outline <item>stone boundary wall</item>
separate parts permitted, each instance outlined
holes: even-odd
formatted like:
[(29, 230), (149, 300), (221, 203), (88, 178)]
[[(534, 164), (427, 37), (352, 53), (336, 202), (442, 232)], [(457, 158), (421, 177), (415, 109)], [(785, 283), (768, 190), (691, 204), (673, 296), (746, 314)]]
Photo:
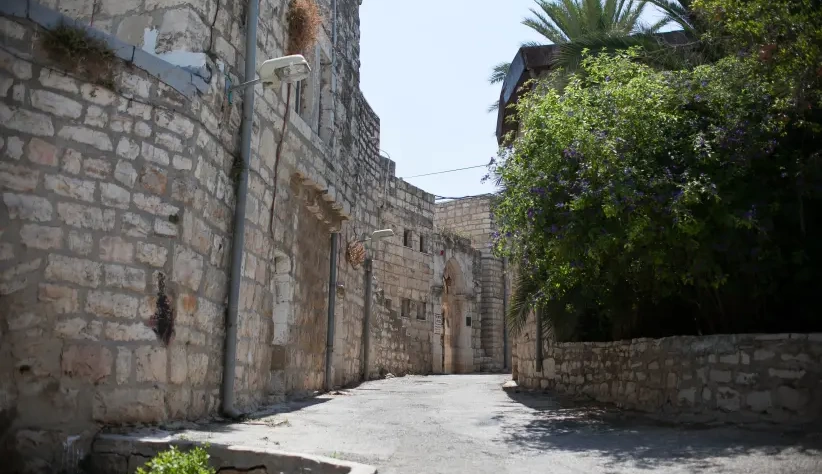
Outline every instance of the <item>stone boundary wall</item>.
[(822, 334), (790, 334), (686, 336), (657, 339), (639, 339), (602, 343), (544, 343), (542, 371), (536, 371), (535, 325), (533, 319), (517, 339), (514, 349), (515, 381), (524, 388), (552, 390), (562, 394), (586, 396), (601, 402), (613, 403), (622, 408), (669, 415), (685, 415), (697, 421), (721, 420), (730, 421), (762, 421), (786, 423), (802, 423), (822, 419)]

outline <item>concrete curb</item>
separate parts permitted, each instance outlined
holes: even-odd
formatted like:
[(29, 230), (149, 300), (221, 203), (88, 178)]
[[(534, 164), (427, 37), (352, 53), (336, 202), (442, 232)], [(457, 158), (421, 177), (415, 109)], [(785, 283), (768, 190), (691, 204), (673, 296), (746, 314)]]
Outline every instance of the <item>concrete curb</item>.
[[(239, 471), (248, 471), (262, 468), (269, 474), (291, 473), (332, 474), (377, 474), (377, 469), (371, 466), (319, 456), (301, 454), (236, 445), (210, 444), (208, 450), (212, 466), (218, 469), (233, 469)], [(175, 439), (169, 436), (159, 437), (104, 434), (97, 436), (93, 442), (91, 455), (94, 472), (109, 474), (131, 473), (155, 455), (173, 445), (183, 449), (203, 445), (207, 443)]]

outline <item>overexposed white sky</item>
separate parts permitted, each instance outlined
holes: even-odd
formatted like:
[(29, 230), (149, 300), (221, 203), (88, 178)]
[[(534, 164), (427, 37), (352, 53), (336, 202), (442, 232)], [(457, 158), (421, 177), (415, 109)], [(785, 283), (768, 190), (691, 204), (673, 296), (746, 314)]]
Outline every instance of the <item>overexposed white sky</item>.
[[(533, 0), (365, 0), (361, 7), (361, 84), (365, 97), (381, 118), (381, 147), (397, 164), (397, 176), (405, 177), (445, 170), (485, 164), (496, 154), (496, 114), (487, 112), (487, 107), (499, 97), (500, 85), (490, 86), (487, 80), (493, 66), (500, 62), (512, 60), (524, 41), (542, 41), (541, 37), (520, 23), (534, 5)], [(428, 192), (444, 196), (461, 196), (494, 192), (492, 183), (479, 183), (486, 170), (482, 168), (407, 180)], [(649, 22), (660, 15), (649, 10), (645, 20)]]

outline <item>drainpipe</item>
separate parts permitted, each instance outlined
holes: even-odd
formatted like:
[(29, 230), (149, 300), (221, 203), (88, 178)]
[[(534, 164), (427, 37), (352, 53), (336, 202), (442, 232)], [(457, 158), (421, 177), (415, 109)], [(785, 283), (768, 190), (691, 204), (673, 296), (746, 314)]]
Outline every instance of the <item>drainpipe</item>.
[(325, 364), (325, 386), (327, 391), (333, 390), (333, 382), (331, 374), (335, 329), (335, 310), (337, 279), (338, 233), (331, 233), (330, 271), (329, 279), (327, 336), (326, 359)]
[[(248, 184), (248, 171), (250, 160), (253, 116), (255, 95), (253, 88), (249, 88), (244, 95), (243, 104), (243, 115), (240, 152), (243, 166), (239, 178), (233, 226), (232, 251), (228, 310), (226, 315), (223, 372), (223, 378), (221, 387), (222, 409), (223, 415), (229, 418), (237, 418), (242, 415), (234, 406), (234, 386), (236, 362), (237, 328), (244, 242), (246, 208)], [(259, 10), (258, 0), (249, 0), (247, 13), (244, 81), (251, 81), (256, 78), (256, 49), (258, 16)]]
[(510, 370), (509, 355), (509, 339), (507, 319), (508, 303), (508, 287), (507, 264), (507, 258), (503, 258), (502, 265), (503, 273), (502, 277), (503, 283), (503, 370)]
[(372, 258), (368, 256), (365, 260), (365, 302), (363, 328), (363, 346), (362, 373), (363, 381), (367, 381), (369, 376), (370, 329), (372, 297), (373, 263)]

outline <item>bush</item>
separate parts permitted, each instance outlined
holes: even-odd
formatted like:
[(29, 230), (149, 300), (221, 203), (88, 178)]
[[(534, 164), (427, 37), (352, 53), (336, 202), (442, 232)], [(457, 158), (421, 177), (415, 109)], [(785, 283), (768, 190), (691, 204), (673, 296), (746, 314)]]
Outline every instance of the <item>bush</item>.
[(521, 272), (532, 286), (531, 300), (545, 309), (548, 325), (561, 340), (594, 340), (733, 332), (822, 330), (814, 296), (822, 287), (822, 170), (818, 108), (797, 106), (794, 76), (773, 76), (756, 55), (735, 55), (689, 70), (660, 72), (637, 63), (637, 52), (629, 52), (585, 58), (582, 70), (561, 93), (546, 83), (520, 101), (517, 112), (521, 130), (510, 149), (503, 150), (494, 171), (504, 190), (494, 212), (499, 229), (494, 246), (497, 254), (521, 262)]
[(185, 453), (180, 451), (173, 445), (169, 450), (159, 453), (146, 464), (145, 468), (138, 468), (137, 474), (214, 474), (215, 470), (208, 465), (209, 456), (204, 448), (197, 447)]

